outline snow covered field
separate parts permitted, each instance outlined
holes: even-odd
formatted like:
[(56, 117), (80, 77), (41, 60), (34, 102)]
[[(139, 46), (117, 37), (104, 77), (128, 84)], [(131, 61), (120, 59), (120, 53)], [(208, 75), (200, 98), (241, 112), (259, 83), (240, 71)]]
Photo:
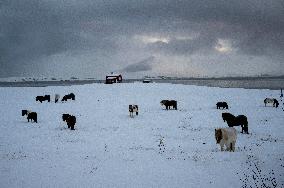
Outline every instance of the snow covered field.
[[(211, 187), (215, 188), (228, 187), (260, 187), (264, 184), (268, 187), (284, 187), (284, 116), (282, 101), (279, 108), (265, 107), (263, 101), (266, 97), (279, 98), (279, 91), (273, 90), (218, 88), (198, 86), (167, 84), (151, 84), (134, 83), (109, 85), (101, 84), (28, 88), (0, 88), (0, 123), (0, 188), (27, 187), (31, 188), (46, 187), (151, 187)], [(221, 112), (229, 112), (235, 115), (245, 114), (248, 118), (250, 135), (240, 133), (241, 127), (236, 127), (238, 134), (236, 146), (236, 152), (221, 152), (215, 140), (214, 129), (220, 127), (227, 127), (221, 116)], [(76, 95), (76, 101), (70, 101), (63, 103), (45, 102), (41, 103), (34, 101), (37, 95), (53, 94), (58, 93), (62, 96), (72, 92)], [(75, 115), (77, 119), (75, 131), (71, 131), (61, 117), (64, 112)], [(26, 118), (21, 116), (21, 109), (29, 109), (38, 113), (38, 123), (28, 123)], [(173, 99), (178, 101), (178, 110), (166, 110), (158, 103), (164, 99)], [(139, 104), (139, 115), (133, 118), (129, 118), (128, 104)], [(229, 110), (217, 110), (215, 104), (219, 101), (226, 101), (229, 105)]]

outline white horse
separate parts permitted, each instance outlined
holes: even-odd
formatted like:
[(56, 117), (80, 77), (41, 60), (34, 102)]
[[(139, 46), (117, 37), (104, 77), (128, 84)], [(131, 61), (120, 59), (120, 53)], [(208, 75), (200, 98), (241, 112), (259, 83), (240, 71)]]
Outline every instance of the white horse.
[(60, 97), (60, 95), (59, 94), (55, 94), (55, 103), (57, 103), (59, 101)]
[(129, 109), (130, 117), (134, 117), (133, 113), (135, 112), (137, 116), (138, 114), (138, 105), (129, 105)]
[(224, 151), (224, 145), (226, 145), (226, 150), (229, 151), (235, 151), (235, 145), (237, 137), (237, 132), (235, 128), (231, 127), (226, 127), (228, 128), (223, 128), (215, 129), (215, 135), (216, 143), (221, 145), (221, 151)]

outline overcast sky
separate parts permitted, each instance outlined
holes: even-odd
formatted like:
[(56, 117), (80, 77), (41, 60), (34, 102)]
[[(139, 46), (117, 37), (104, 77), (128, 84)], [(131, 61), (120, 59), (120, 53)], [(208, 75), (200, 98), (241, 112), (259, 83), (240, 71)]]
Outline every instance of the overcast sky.
[(20, 76), (29, 77), (68, 77), (72, 76), (86, 78), (92, 77), (102, 78), (109, 72), (119, 72), (128, 77), (140, 77), (146, 75), (160, 75), (189, 77), (194, 76), (248, 76), (265, 74), (284, 75), (284, 0), (278, 0), (140, 0), (47, 0), (0, 0), (0, 77)]

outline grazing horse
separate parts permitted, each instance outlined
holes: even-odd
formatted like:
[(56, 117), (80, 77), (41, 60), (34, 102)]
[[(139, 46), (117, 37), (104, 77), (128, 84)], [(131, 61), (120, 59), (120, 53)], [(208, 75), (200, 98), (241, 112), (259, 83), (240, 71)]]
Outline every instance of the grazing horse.
[(224, 109), (228, 109), (228, 104), (225, 102), (217, 102), (216, 105), (217, 109), (220, 109), (222, 107)]
[(64, 96), (61, 101), (67, 101), (69, 99), (75, 100), (75, 95), (72, 93), (69, 94)]
[(68, 128), (72, 129), (70, 130), (76, 130), (74, 128), (76, 121), (76, 117), (68, 114), (63, 114), (62, 116), (62, 120), (67, 122)]
[(42, 101), (48, 100), (46, 101), (50, 102), (50, 95), (46, 95), (44, 96), (38, 96), (36, 97), (36, 101), (40, 101), (42, 104)]
[(138, 105), (129, 105), (129, 109), (130, 117), (134, 117), (133, 113), (135, 112), (137, 116), (138, 114)]
[(221, 147), (221, 151), (224, 151), (224, 145), (226, 145), (226, 150), (229, 151), (235, 151), (235, 145), (237, 137), (237, 132), (235, 128), (231, 127), (226, 127), (228, 128), (223, 128), (215, 129), (215, 134), (216, 144), (220, 144)]
[(241, 115), (235, 116), (229, 113), (222, 113), (222, 117), (225, 123), (226, 121), (229, 127), (237, 126), (241, 125), (242, 130), (242, 134), (244, 132), (248, 134), (249, 134), (248, 131), (248, 124), (247, 117), (245, 115)]
[(177, 101), (173, 100), (163, 100), (159, 103), (163, 106), (163, 104), (166, 108), (166, 110), (170, 109), (172, 105), (173, 109), (177, 110)]
[(31, 121), (32, 123), (32, 120), (37, 123), (37, 113), (36, 112), (32, 112), (28, 110), (22, 110), (22, 116), (23, 116), (27, 115), (28, 123), (30, 119)]
[(266, 98), (264, 101), (265, 106), (267, 105), (265, 104), (272, 103), (273, 107), (277, 107), (276, 108), (279, 106), (279, 102), (274, 98)]

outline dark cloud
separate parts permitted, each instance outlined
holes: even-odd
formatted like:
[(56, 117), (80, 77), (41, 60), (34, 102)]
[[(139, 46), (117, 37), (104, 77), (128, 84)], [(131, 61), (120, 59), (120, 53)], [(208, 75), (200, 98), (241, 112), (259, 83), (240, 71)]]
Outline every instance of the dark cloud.
[(152, 56), (139, 62), (134, 64), (129, 65), (122, 70), (124, 72), (128, 72), (132, 73), (135, 72), (148, 71), (152, 70), (152, 65), (151, 65), (153, 62), (155, 58)]
[[(141, 54), (145, 53), (145, 58), (149, 57), (149, 53), (158, 53), (176, 56), (207, 54), (210, 60), (210, 53), (214, 53), (218, 40), (222, 39), (230, 41), (232, 47), (239, 56), (274, 57), (267, 65), (274, 64), (275, 70), (279, 70), (279, 59), (284, 58), (284, 1), (280, 0), (269, 1), (265, 0), (215, 0), (181, 0), (177, 1), (171, 0), (147, 0), (141, 1), (119, 0), (110, 1), (100, 0), (63, 1), (25, 0), (1, 0), (0, 5), (0, 60), (1, 76), (18, 76), (25, 67), (36, 66), (39, 72), (46, 70), (40, 68), (42, 62), (48, 63), (49, 58), (57, 54), (88, 54), (93, 53), (96, 57), (93, 67), (105, 66), (105, 59), (112, 60), (117, 60), (120, 69), (131, 63), (129, 57), (133, 58), (135, 51)], [(159, 41), (148, 43), (145, 49), (133, 41), (133, 37), (138, 35), (151, 36), (168, 36), (168, 42)], [(134, 72), (144, 70), (151, 70), (151, 66), (144, 62), (125, 67), (126, 72)], [(193, 38), (178, 38), (186, 35), (193, 35)], [(84, 58), (84, 61), (90, 64), (88, 58)], [(62, 60), (57, 63), (69, 64)], [(79, 60), (77, 64), (83, 63)]]

